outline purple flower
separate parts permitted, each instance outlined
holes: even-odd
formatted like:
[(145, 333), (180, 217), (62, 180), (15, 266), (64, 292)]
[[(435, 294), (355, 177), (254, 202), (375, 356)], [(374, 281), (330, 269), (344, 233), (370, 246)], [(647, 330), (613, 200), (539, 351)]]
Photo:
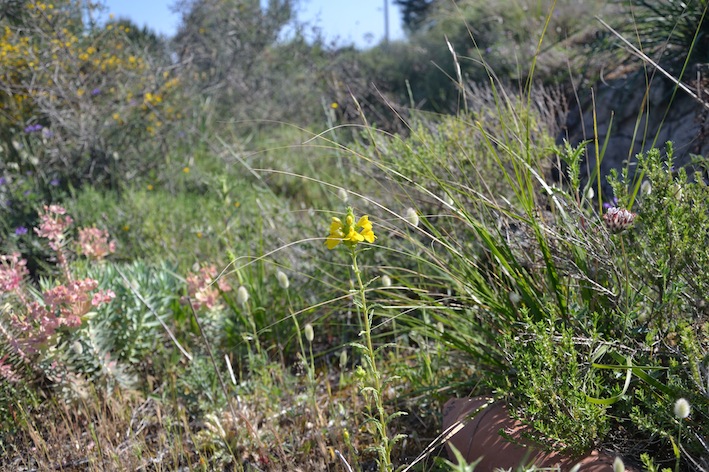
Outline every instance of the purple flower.
[(40, 131), (44, 127), (40, 124), (33, 124), (35, 125), (30, 125), (26, 127), (25, 126), (24, 132), (28, 134), (31, 133)]
[(101, 89), (99, 88), (95, 88), (91, 91), (91, 95), (94, 96), (95, 96), (101, 93)]
[(23, 192), (24, 197), (25, 196), (27, 196), (31, 195), (32, 191), (31, 193), (31, 190), (27, 190)]
[(4, 177), (0, 177), (0, 186), (5, 185), (7, 183), (7, 179)]
[(603, 204), (603, 208), (607, 210), (607, 209), (617, 207), (618, 201), (617, 197), (616, 198), (615, 196), (611, 202), (604, 202)]
[(43, 137), (50, 138), (54, 136), (54, 134), (50, 129), (46, 128), (42, 130)]
[(28, 233), (28, 229), (27, 228), (23, 226), (20, 226), (15, 229), (15, 234), (18, 236), (24, 235)]
[(60, 182), (59, 179), (55, 178), (51, 180), (50, 183), (51, 186), (58, 186)]

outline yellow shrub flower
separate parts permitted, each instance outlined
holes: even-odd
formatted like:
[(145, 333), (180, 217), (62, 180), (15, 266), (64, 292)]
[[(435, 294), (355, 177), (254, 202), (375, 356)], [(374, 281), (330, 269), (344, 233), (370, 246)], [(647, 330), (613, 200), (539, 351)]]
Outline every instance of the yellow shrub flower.
[(362, 216), (355, 224), (355, 218), (352, 209), (348, 208), (344, 224), (340, 218), (333, 217), (331, 222), (329, 234), (325, 243), (328, 249), (333, 249), (342, 242), (349, 247), (352, 248), (362, 241), (373, 243), (376, 238), (372, 228), (372, 224), (369, 220), (368, 215)]

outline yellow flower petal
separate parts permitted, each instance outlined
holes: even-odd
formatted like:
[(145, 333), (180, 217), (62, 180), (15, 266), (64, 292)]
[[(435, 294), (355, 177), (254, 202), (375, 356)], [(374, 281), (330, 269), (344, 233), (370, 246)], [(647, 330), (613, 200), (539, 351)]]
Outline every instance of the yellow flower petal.
[(371, 229), (367, 230), (362, 230), (361, 234), (366, 241), (370, 243), (373, 243), (376, 238), (376, 237)]
[(330, 228), (330, 232), (331, 234), (339, 230), (343, 226), (341, 221), (338, 217), (333, 217), (332, 220)]
[(341, 241), (342, 240), (338, 238), (328, 237), (325, 243), (328, 249), (331, 250), (335, 248)]
[(371, 227), (372, 226), (370, 222), (369, 223), (368, 215), (363, 215), (359, 220), (357, 224), (357, 226), (364, 228), (367, 226)]
[(342, 240), (344, 236), (342, 229), (343, 225), (340, 219), (336, 217), (333, 217), (331, 222), (330, 229), (330, 233), (327, 238), (325, 243), (328, 249), (332, 249), (336, 247)]
[(355, 244), (364, 240), (364, 236), (363, 236), (355, 231), (353, 227), (350, 227), (350, 231), (349, 232), (345, 237), (344, 239), (350, 242)]

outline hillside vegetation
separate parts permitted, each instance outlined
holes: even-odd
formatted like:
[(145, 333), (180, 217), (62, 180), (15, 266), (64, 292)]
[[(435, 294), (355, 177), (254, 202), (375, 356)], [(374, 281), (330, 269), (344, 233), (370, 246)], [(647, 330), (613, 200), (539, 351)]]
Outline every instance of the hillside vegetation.
[[(10, 471), (89, 470), (416, 471), (473, 470), (474, 464), (448, 462), (441, 433), (441, 406), (452, 397), (487, 395), (504, 404), (541, 448), (579, 457), (596, 448), (637, 470), (709, 470), (709, 193), (707, 160), (696, 155), (688, 168), (675, 165), (672, 141), (632, 157), (608, 175), (600, 173), (605, 144), (597, 135), (577, 144), (562, 140), (569, 105), (615, 70), (648, 78), (662, 73), (703, 97), (708, 1), (653, 1), (501, 0), (496, 2), (401, 0), (408, 38), (365, 49), (332, 44), (295, 20), (296, 0), (182, 0), (175, 5), (182, 18), (176, 37), (166, 38), (109, 14), (101, 2), (11, 0), (0, 5), (0, 469)], [(642, 132), (644, 110), (640, 109), (636, 132)]]

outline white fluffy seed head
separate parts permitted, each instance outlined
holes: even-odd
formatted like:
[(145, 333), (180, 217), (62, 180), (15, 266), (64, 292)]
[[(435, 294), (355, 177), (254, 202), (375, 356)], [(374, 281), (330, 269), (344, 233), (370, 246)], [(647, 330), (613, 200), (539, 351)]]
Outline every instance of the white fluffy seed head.
[(276, 276), (279, 286), (284, 289), (284, 290), (289, 288), (289, 279), (287, 275), (283, 271), (279, 270), (278, 270), (276, 274)]
[(685, 398), (680, 398), (675, 402), (674, 409), (674, 414), (677, 418), (681, 419), (685, 419), (690, 415), (691, 409), (689, 402)]
[(307, 323), (304, 328), (304, 332), (306, 339), (311, 344), (314, 338), (314, 333), (313, 326), (309, 323)]
[(248, 291), (245, 286), (240, 286), (237, 291), (237, 303), (242, 306), (245, 306), (248, 301), (249, 297), (249, 295)]
[(509, 294), (509, 298), (510, 302), (514, 305), (518, 305), (521, 300), (521, 296), (515, 291), (511, 291)]
[(585, 196), (587, 200), (591, 200), (594, 198), (595, 194), (593, 187), (589, 186), (586, 192)]
[(339, 365), (341, 370), (344, 370), (347, 365), (348, 356), (347, 351), (346, 349), (343, 349), (340, 354), (339, 359)]
[(418, 226), (419, 222), (419, 217), (417, 213), (413, 208), (409, 207), (404, 211), (404, 215), (405, 220), (409, 222), (410, 224), (414, 226)]
[(338, 191), (338, 198), (344, 202), (346, 203), (348, 200), (348, 195), (347, 191), (343, 188), (339, 188)]
[(382, 287), (387, 288), (391, 286), (392, 284), (391, 278), (387, 275), (383, 275), (381, 278), (381, 283)]
[(615, 457), (615, 459), (613, 463), (613, 472), (623, 472), (625, 471), (625, 467), (624, 463), (620, 457)]

